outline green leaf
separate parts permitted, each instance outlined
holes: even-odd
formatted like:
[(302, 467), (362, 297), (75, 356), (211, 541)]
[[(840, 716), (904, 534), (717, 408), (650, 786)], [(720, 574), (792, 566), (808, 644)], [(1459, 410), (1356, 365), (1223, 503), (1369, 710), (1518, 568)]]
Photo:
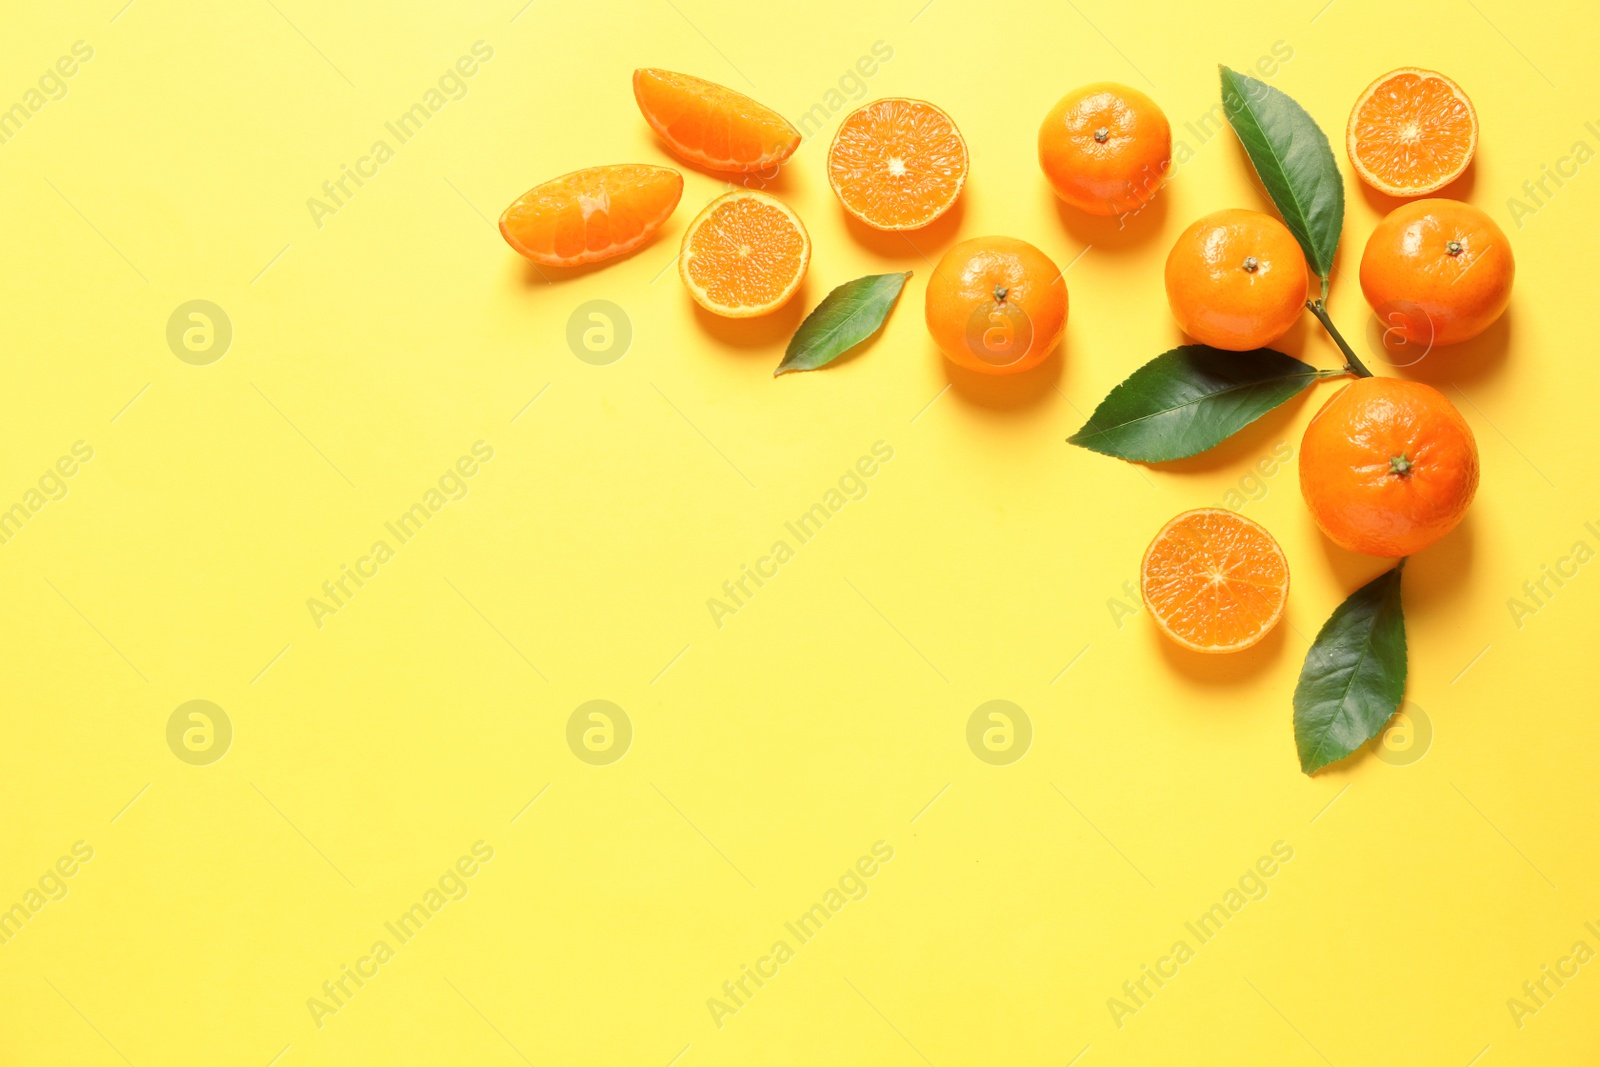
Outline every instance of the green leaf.
[(913, 275), (909, 272), (866, 276), (843, 284), (836, 288), (809, 314), (791, 339), (782, 362), (774, 372), (774, 376), (793, 371), (811, 370), (824, 366), (874, 334), (882, 326), (907, 280)]
[(1293, 699), (1295, 734), (1302, 770), (1308, 774), (1344, 757), (1378, 734), (1402, 703), (1407, 670), (1405, 630), (1401, 601), (1402, 563), (1356, 591), (1337, 608), (1319, 632), (1306, 657)]
[(1068, 438), (1069, 443), (1129, 461), (1158, 462), (1188, 457), (1211, 448), (1302, 391), (1314, 381), (1343, 372), (1321, 371), (1291, 356), (1266, 348), (1243, 352), (1226, 351), (1203, 345), (1187, 345), (1169, 350), (1139, 368), (1106, 396), (1083, 428)]
[(1344, 187), (1327, 137), (1305, 110), (1288, 95), (1256, 79), (1236, 73), (1225, 66), (1221, 68), (1222, 101), (1226, 117), (1238, 135), (1266, 189), (1319, 279), (1328, 280), (1340, 237), (1344, 211)]

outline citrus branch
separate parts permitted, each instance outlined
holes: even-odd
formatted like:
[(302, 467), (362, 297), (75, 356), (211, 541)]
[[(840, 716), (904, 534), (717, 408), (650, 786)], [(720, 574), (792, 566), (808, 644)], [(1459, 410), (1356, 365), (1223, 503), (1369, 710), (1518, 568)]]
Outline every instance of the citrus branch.
[(1372, 377), (1372, 373), (1364, 364), (1336, 328), (1327, 313), (1323, 299), (1313, 301), (1307, 300), (1306, 306), (1319, 321), (1348, 361), (1346, 371), (1361, 377)]

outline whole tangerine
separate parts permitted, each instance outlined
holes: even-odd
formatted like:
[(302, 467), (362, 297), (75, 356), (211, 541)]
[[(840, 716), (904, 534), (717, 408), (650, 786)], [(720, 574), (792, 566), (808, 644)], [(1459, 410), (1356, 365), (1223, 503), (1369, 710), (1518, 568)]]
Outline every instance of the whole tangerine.
[(1172, 149), (1170, 124), (1158, 105), (1140, 90), (1112, 82), (1096, 82), (1076, 89), (1062, 97), (1045, 117), (1038, 133), (1039, 163), (1057, 195), (1068, 204), (1087, 213), (1104, 216), (1122, 215), (1142, 209), (1154, 196), (1166, 179)]
[(947, 359), (969, 370), (996, 375), (1022, 372), (1039, 365), (1062, 338), (1068, 311), (1068, 292), (1061, 272), (1047, 255), (1026, 241), (1002, 236), (986, 236), (957, 243), (943, 256), (926, 285), (925, 316), (930, 334)]
[(1449, 345), (1476, 337), (1498, 320), (1509, 304), (1516, 266), (1507, 236), (1485, 212), (1467, 203), (1437, 197), (1403, 204), (1383, 219), (1368, 239), (1360, 264), (1360, 280), (1364, 295), (1380, 319), (1411, 343), (1427, 346)]
[(1179, 235), (1166, 262), (1165, 281), (1169, 304), (1180, 327), (1196, 341), (1220, 349), (1244, 351), (1262, 347), (1286, 333), (1306, 306), (1308, 277), (1304, 256), (1294, 237), (1282, 223), (1267, 214), (1243, 209), (1224, 209), (1201, 218)]
[(1479, 478), (1479, 459), (1473, 433), (1457, 409), (1439, 390), (1420, 382), (1367, 376), (1354, 381), (1332, 397), (1307, 426), (1300, 452), (1299, 471), (1302, 494), (1318, 527), (1333, 541), (1349, 551), (1390, 558), (1408, 556), (1436, 542), (1458, 525), (1473, 499)]

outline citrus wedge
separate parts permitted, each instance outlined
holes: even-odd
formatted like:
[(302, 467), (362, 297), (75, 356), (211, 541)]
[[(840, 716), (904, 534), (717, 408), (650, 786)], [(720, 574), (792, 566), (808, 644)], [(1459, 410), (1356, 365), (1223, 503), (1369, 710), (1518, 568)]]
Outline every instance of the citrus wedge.
[(775, 197), (755, 190), (735, 190), (712, 201), (686, 228), (679, 259), (680, 275), (694, 300), (709, 311), (726, 317), (741, 318), (758, 316), (776, 310), (795, 295), (807, 270), (811, 249), (809, 236), (797, 215)]
[(1273, 537), (1260, 525), (1226, 509), (1206, 508), (1181, 513), (1162, 528), (1146, 550), (1140, 571), (1143, 600), (1160, 629), (1184, 648), (1203, 653), (1222, 653), (1242, 650), (1259, 642), (1283, 616), (1289, 585), (1289, 572), (1285, 556)]
[(676, 170), (640, 164), (625, 164), (590, 168), (573, 172), (537, 186), (520, 196), (502, 214), (499, 225), (502, 235), (515, 251), (539, 264), (561, 267), (595, 263), (628, 253), (648, 240), (673, 212), (681, 196), (684, 181)]
[(755, 172), (784, 162), (800, 144), (801, 134), (777, 112), (727, 87), (692, 76), (659, 69), (644, 68), (633, 72), (634, 97), (647, 121), (674, 152), (714, 171)]
[(1471, 101), (1455, 82), (1441, 74), (1418, 68), (1398, 68), (1375, 81), (1358, 97), (1347, 126), (1347, 152), (1354, 168), (1363, 181), (1381, 192), (1398, 198), (1432, 194), (1460, 176), (1471, 161), (1478, 139), (1478, 121)]
[(907, 230), (927, 226), (948, 211), (958, 199), (968, 172), (967, 145), (949, 115), (931, 103), (907, 98), (885, 98), (868, 104), (849, 114), (841, 124), (830, 147), (827, 163), (829, 182), (847, 212), (864, 223), (880, 230)]

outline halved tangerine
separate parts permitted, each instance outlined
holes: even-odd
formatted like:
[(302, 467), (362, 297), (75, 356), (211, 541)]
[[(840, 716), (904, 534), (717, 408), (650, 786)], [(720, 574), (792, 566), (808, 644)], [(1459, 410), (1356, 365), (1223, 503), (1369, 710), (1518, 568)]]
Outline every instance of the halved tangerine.
[(673, 169), (637, 164), (624, 164), (580, 169), (532, 188), (507, 207), (500, 218), (499, 230), (514, 250), (537, 263), (552, 266), (573, 266), (606, 260), (629, 252), (649, 239), (673, 212), (682, 194), (683, 178)]
[(694, 300), (709, 311), (726, 317), (743, 318), (766, 314), (785, 304), (798, 289), (809, 265), (810, 239), (797, 214), (776, 198), (760, 191), (739, 189), (714, 199), (686, 228), (679, 259), (680, 275)]
[(633, 87), (636, 100), (649, 125), (681, 156), (714, 170), (737, 172), (758, 171), (784, 162), (801, 142), (800, 132), (777, 112), (740, 93), (704, 79), (660, 69), (644, 68), (634, 71)]
[(1357, 174), (1372, 187), (1391, 196), (1410, 197), (1433, 193), (1461, 176), (1470, 162), (1478, 142), (1478, 121), (1471, 101), (1455, 82), (1441, 74), (1419, 68), (1400, 68), (1377, 79), (1358, 97), (1347, 126), (1347, 152)]
[(1289, 587), (1289, 570), (1284, 554), (1274, 538), (1258, 524), (1226, 509), (1206, 508), (1183, 512), (1165, 525), (1148, 546), (1141, 565), (1142, 598), (1160, 629), (1184, 648), (1203, 653), (1222, 653), (1242, 650), (1259, 642), (1283, 616)]
[(828, 153), (829, 184), (847, 211), (865, 224), (881, 230), (907, 230), (927, 226), (948, 211), (958, 198), (968, 173), (968, 147), (949, 115), (933, 104), (909, 98), (886, 98), (869, 103), (851, 113), (840, 125)]

